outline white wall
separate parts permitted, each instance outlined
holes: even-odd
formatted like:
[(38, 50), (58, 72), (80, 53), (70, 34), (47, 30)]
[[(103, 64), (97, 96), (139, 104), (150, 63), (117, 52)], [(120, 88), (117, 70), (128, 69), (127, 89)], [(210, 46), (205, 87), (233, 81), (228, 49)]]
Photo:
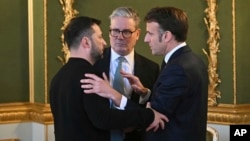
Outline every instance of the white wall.
[(46, 141), (55, 141), (54, 132), (54, 125), (52, 124), (47, 126), (48, 128), (48, 135), (47, 133), (48, 137), (48, 140)]
[[(19, 138), (20, 140), (21, 141), (55, 141), (54, 136), (54, 128), (53, 124), (49, 125), (45, 125), (37, 123), (31, 122), (26, 122), (28, 123), (24, 123), (4, 124), (0, 124), (0, 139)], [(208, 124), (209, 126), (214, 128), (215, 129), (216, 129), (219, 134), (219, 141), (229, 141), (230, 137), (229, 135), (230, 131), (230, 126), (228, 125)]]
[(224, 125), (212, 124), (208, 124), (208, 126), (213, 127), (216, 131), (217, 129), (217, 131), (219, 135), (219, 141), (229, 141), (230, 139), (230, 126), (228, 125)]
[(17, 138), (21, 140), (19, 141), (54, 141), (53, 125), (45, 125), (37, 123), (32, 122), (28, 122), (26, 123), (22, 123), (4, 124), (0, 124), (0, 139), (10, 139)]

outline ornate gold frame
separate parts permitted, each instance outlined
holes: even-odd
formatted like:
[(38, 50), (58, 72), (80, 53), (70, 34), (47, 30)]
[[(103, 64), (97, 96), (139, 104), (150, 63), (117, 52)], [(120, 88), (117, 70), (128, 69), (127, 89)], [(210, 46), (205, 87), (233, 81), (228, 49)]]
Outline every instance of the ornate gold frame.
[[(47, 125), (49, 124), (53, 124), (53, 117), (51, 113), (50, 105), (49, 104), (29, 103), (9, 103), (5, 104), (0, 104), (0, 124), (14, 123), (27, 122), (36, 122)], [(218, 104), (217, 106), (213, 106), (208, 108), (208, 117), (207, 122), (210, 123), (229, 125), (236, 124), (250, 124), (250, 104), (237, 105), (225, 104)]]
[[(61, 5), (62, 5), (62, 8), (64, 12), (64, 17), (65, 17), (62, 28), (61, 29), (63, 32), (66, 26), (69, 22), (71, 18), (75, 17), (78, 13), (78, 11), (73, 8), (74, 0), (59, 0)], [(70, 55), (70, 53), (68, 49), (67, 44), (65, 44), (64, 39), (63, 33), (61, 36), (62, 45), (62, 49), (61, 51), (63, 52), (64, 56), (63, 58), (59, 56), (58, 55), (58, 59), (63, 63), (61, 64), (65, 64), (67, 62)]]
[(53, 117), (51, 113), (50, 106), (49, 104), (30, 103), (7, 103), (5, 104), (0, 104), (0, 124), (11, 123), (30, 122), (37, 122), (43, 124), (53, 124)]
[(208, 123), (221, 124), (229, 125), (238, 124), (250, 124), (250, 113), (249, 108), (250, 110), (250, 104), (233, 105), (231, 104), (218, 104), (217, 106), (213, 106), (208, 108), (208, 117), (207, 121)]
[(207, 27), (209, 37), (207, 41), (209, 48), (209, 54), (204, 48), (203, 51), (208, 59), (208, 73), (209, 77), (208, 96), (208, 105), (213, 106), (217, 105), (217, 98), (220, 98), (221, 96), (221, 92), (217, 90), (216, 89), (219, 83), (221, 83), (221, 81), (217, 72), (217, 64), (218, 60), (217, 58), (217, 54), (220, 50), (219, 49), (219, 45), (218, 41), (220, 38), (218, 22), (216, 18), (217, 4), (217, 0), (207, 0), (208, 7), (205, 10), (206, 16), (204, 19), (205, 23)]

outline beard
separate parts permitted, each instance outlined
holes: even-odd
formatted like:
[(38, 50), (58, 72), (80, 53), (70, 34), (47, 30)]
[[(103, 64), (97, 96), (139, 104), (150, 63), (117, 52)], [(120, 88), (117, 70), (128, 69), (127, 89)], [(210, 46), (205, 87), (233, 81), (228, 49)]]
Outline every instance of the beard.
[(95, 62), (103, 58), (103, 49), (97, 47), (94, 43), (95, 42), (92, 42), (93, 44), (91, 51), (91, 56), (95, 61)]

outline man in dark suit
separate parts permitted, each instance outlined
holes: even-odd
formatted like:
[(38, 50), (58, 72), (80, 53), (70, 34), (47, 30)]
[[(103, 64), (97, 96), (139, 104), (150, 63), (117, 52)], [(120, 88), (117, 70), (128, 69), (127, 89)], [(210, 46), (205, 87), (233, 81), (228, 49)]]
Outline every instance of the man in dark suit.
[(165, 56), (163, 64), (167, 64), (163, 68), (154, 86), (151, 101), (151, 107), (164, 114), (169, 118), (169, 122), (164, 130), (159, 130), (156, 132), (149, 131), (146, 135), (146, 141), (206, 141), (206, 135), (208, 88), (208, 78), (207, 67), (202, 60), (202, 59), (197, 56), (186, 43), (186, 39), (188, 31), (188, 19), (185, 12), (175, 7), (158, 7), (150, 10), (146, 15), (144, 19), (146, 22), (146, 29), (147, 33), (145, 37), (144, 41), (148, 43), (152, 51), (152, 55), (160, 55)]
[[(80, 84), (80, 79), (84, 78), (84, 73), (90, 73), (97, 74), (97, 70), (94, 69), (93, 64), (102, 57), (104, 47), (106, 43), (102, 36), (101, 28), (99, 27), (100, 21), (89, 17), (76, 17), (71, 20), (64, 32), (64, 38), (70, 50), (70, 57), (68, 61), (58, 72), (51, 81), (50, 90), (50, 99), (51, 109), (54, 119), (55, 141), (110, 141), (110, 129), (119, 129), (131, 127), (138, 127), (145, 128), (149, 126), (149, 128), (159, 128), (158, 124), (163, 122), (161, 121), (167, 118), (151, 109), (142, 108), (138, 106), (138, 108), (134, 108), (134, 103), (123, 96), (113, 89), (109, 89), (109, 92), (116, 94), (118, 96), (113, 95), (109, 98), (113, 100), (118, 100), (118, 102), (114, 102), (114, 105), (122, 109), (126, 108), (127, 110), (110, 109), (110, 101), (97, 95), (91, 95), (83, 94)], [(131, 106), (134, 110), (129, 110)]]
[[(133, 101), (139, 104), (143, 107), (145, 107), (148, 100), (150, 96), (153, 85), (157, 78), (159, 73), (159, 65), (156, 63), (150, 60), (135, 52), (134, 48), (135, 48), (136, 43), (139, 38), (140, 33), (139, 22), (140, 24), (140, 19), (136, 11), (129, 7), (119, 7), (114, 10), (110, 16), (110, 35), (109, 33), (110, 43), (111, 47), (104, 49), (104, 57), (95, 64), (98, 70), (106, 73), (109, 78), (111, 86), (114, 86), (115, 72), (118, 65), (117, 60), (121, 55), (126, 60), (122, 64), (122, 70), (135, 75), (139, 77), (142, 83), (145, 87), (145, 89), (139, 93), (132, 90), (131, 86), (127, 80), (123, 78), (124, 84), (124, 91), (119, 93), (122, 93)], [(136, 129), (131, 132), (127, 132), (125, 137), (125, 141), (142, 141), (142, 135), (140, 135), (144, 132), (140, 129)], [(120, 139), (114, 138), (113, 141), (123, 141), (123, 138)]]
[[(207, 112), (208, 84), (208, 78), (207, 67), (202, 60), (202, 59), (197, 56), (186, 43), (186, 39), (188, 31), (188, 18), (184, 11), (173, 7), (157, 7), (150, 10), (146, 15), (144, 20), (146, 21), (146, 30), (147, 32), (144, 41), (148, 43), (152, 51), (152, 55), (160, 55), (164, 56), (164, 60), (163, 64), (165, 64), (156, 82), (152, 91), (152, 96), (150, 100), (150, 104), (152, 108), (165, 115), (168, 117), (169, 121), (166, 125), (165, 129), (161, 130), (147, 132), (145, 137), (146, 141), (206, 141), (206, 135)], [(133, 88), (140, 91), (146, 88), (140, 83), (138, 78), (130, 73), (122, 72), (122, 76), (128, 78)], [(97, 94), (103, 93), (100, 90)], [(101, 90), (105, 90), (104, 86)]]

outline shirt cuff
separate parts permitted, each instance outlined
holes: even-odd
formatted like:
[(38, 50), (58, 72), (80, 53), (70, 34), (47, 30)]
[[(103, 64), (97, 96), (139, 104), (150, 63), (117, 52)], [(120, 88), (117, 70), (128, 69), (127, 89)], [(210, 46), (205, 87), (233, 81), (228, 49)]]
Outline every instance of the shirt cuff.
[(119, 107), (115, 107), (120, 110), (124, 110), (127, 104), (127, 99), (128, 101), (127, 96), (126, 98), (123, 94), (121, 100), (120, 105)]
[(139, 103), (140, 104), (144, 104), (148, 101), (151, 94), (151, 90), (149, 88), (148, 91), (146, 95), (144, 96), (140, 96)]

